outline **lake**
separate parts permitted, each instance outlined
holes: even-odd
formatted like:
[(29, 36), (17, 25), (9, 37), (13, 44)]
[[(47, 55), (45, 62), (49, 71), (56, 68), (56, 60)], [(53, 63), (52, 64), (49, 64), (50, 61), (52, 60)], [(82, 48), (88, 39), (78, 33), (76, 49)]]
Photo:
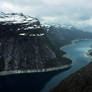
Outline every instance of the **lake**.
[(67, 53), (67, 56), (66, 57), (71, 59), (73, 64), (72, 68), (71, 68), (64, 72), (62, 72), (53, 77), (45, 86), (42, 90), (41, 92), (48, 92), (53, 88), (57, 86), (63, 79), (67, 77), (74, 72), (75, 72), (84, 66), (85, 66), (92, 60), (84, 55), (88, 52), (88, 49), (89, 51), (91, 44), (92, 46), (92, 40), (78, 40), (80, 41), (76, 41), (71, 44), (66, 46), (62, 48), (61, 49)]
[(47, 72), (39, 73), (21, 74), (17, 74), (4, 76), (0, 76), (0, 92), (2, 89), (2, 92), (6, 91), (11, 92), (48, 92), (53, 88), (57, 86), (64, 78), (68, 77), (68, 76), (82, 67), (87, 65), (91, 60), (90, 58), (86, 57), (85, 56), (85, 55), (88, 51), (89, 50), (91, 45), (92, 45), (92, 40), (78, 40), (80, 41), (73, 42), (73, 43), (62, 48), (61, 49), (67, 53), (67, 56), (66, 57), (71, 59), (73, 63), (73, 66), (72, 67), (68, 69), (55, 71)]

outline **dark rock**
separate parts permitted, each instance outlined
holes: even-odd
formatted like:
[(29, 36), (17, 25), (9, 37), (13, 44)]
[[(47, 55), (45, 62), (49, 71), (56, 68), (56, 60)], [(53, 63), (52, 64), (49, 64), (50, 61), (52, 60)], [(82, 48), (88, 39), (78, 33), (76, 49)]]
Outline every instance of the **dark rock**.
[(52, 92), (92, 92), (92, 63), (90, 63), (90, 64), (83, 68), (82, 68), (78, 71), (74, 73), (70, 76), (62, 81), (59, 85), (60, 86), (58, 86), (51, 91)]
[[(47, 36), (47, 32), (45, 28), (42, 26), (37, 18), (29, 17), (31, 16), (26, 16), (22, 14), (13, 13), (9, 14), (1, 13), (0, 16), (0, 56), (4, 58), (4, 63), (5, 63), (3, 71), (4, 70), (24, 70), (31, 69), (29, 70), (38, 69), (44, 69), (56, 67), (60, 67), (61, 65), (68, 64), (68, 63), (71, 64), (71, 61), (67, 59), (66, 59), (66, 63), (64, 63), (65, 61), (63, 61), (62, 54), (56, 54), (56, 48), (55, 48), (49, 40)], [(57, 49), (57, 52), (59, 52), (61, 53), (59, 49)]]

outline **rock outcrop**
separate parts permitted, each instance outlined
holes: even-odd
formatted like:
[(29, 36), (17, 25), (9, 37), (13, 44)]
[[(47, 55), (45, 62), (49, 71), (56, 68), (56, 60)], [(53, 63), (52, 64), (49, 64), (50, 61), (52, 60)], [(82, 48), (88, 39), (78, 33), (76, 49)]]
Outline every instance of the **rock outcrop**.
[[(66, 64), (71, 64), (71, 61), (67, 59), (65, 59), (61, 57), (63, 53), (59, 51), (59, 50), (57, 51), (54, 47), (49, 40), (47, 36), (47, 30), (42, 26), (37, 18), (29, 17), (31, 16), (26, 16), (20, 13), (21, 14), (13, 13), (9, 14), (1, 13), (0, 16), (0, 59), (1, 63), (0, 65), (1, 71), (20, 70), (27, 70), (41, 69), (39, 70), (55, 67), (59, 67)], [(57, 56), (56, 52), (56, 51), (62, 53), (58, 55)], [(62, 60), (64, 59), (65, 61)]]

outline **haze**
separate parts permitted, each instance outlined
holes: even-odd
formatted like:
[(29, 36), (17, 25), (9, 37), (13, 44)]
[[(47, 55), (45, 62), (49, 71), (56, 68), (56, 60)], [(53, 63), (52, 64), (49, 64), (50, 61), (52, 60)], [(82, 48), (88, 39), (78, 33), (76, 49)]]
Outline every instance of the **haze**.
[(0, 11), (5, 12), (22, 12), (29, 15), (34, 16), (38, 18), (43, 22), (41, 23), (54, 23), (63, 24), (72, 25), (76, 27), (84, 29), (84, 28), (88, 28), (86, 29), (90, 30), (92, 26), (92, 0), (0, 0)]

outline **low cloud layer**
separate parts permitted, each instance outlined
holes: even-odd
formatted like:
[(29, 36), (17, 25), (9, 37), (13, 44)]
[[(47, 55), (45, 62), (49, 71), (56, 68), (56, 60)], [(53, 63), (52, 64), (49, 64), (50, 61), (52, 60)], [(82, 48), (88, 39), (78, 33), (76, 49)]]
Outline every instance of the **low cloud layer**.
[(0, 11), (9, 12), (22, 12), (28, 14), (32, 16), (36, 16), (36, 17), (40, 18), (40, 20), (44, 23), (53, 23), (64, 24), (71, 25), (75, 26), (79, 28), (90, 27), (92, 26), (92, 0), (0, 0)]

